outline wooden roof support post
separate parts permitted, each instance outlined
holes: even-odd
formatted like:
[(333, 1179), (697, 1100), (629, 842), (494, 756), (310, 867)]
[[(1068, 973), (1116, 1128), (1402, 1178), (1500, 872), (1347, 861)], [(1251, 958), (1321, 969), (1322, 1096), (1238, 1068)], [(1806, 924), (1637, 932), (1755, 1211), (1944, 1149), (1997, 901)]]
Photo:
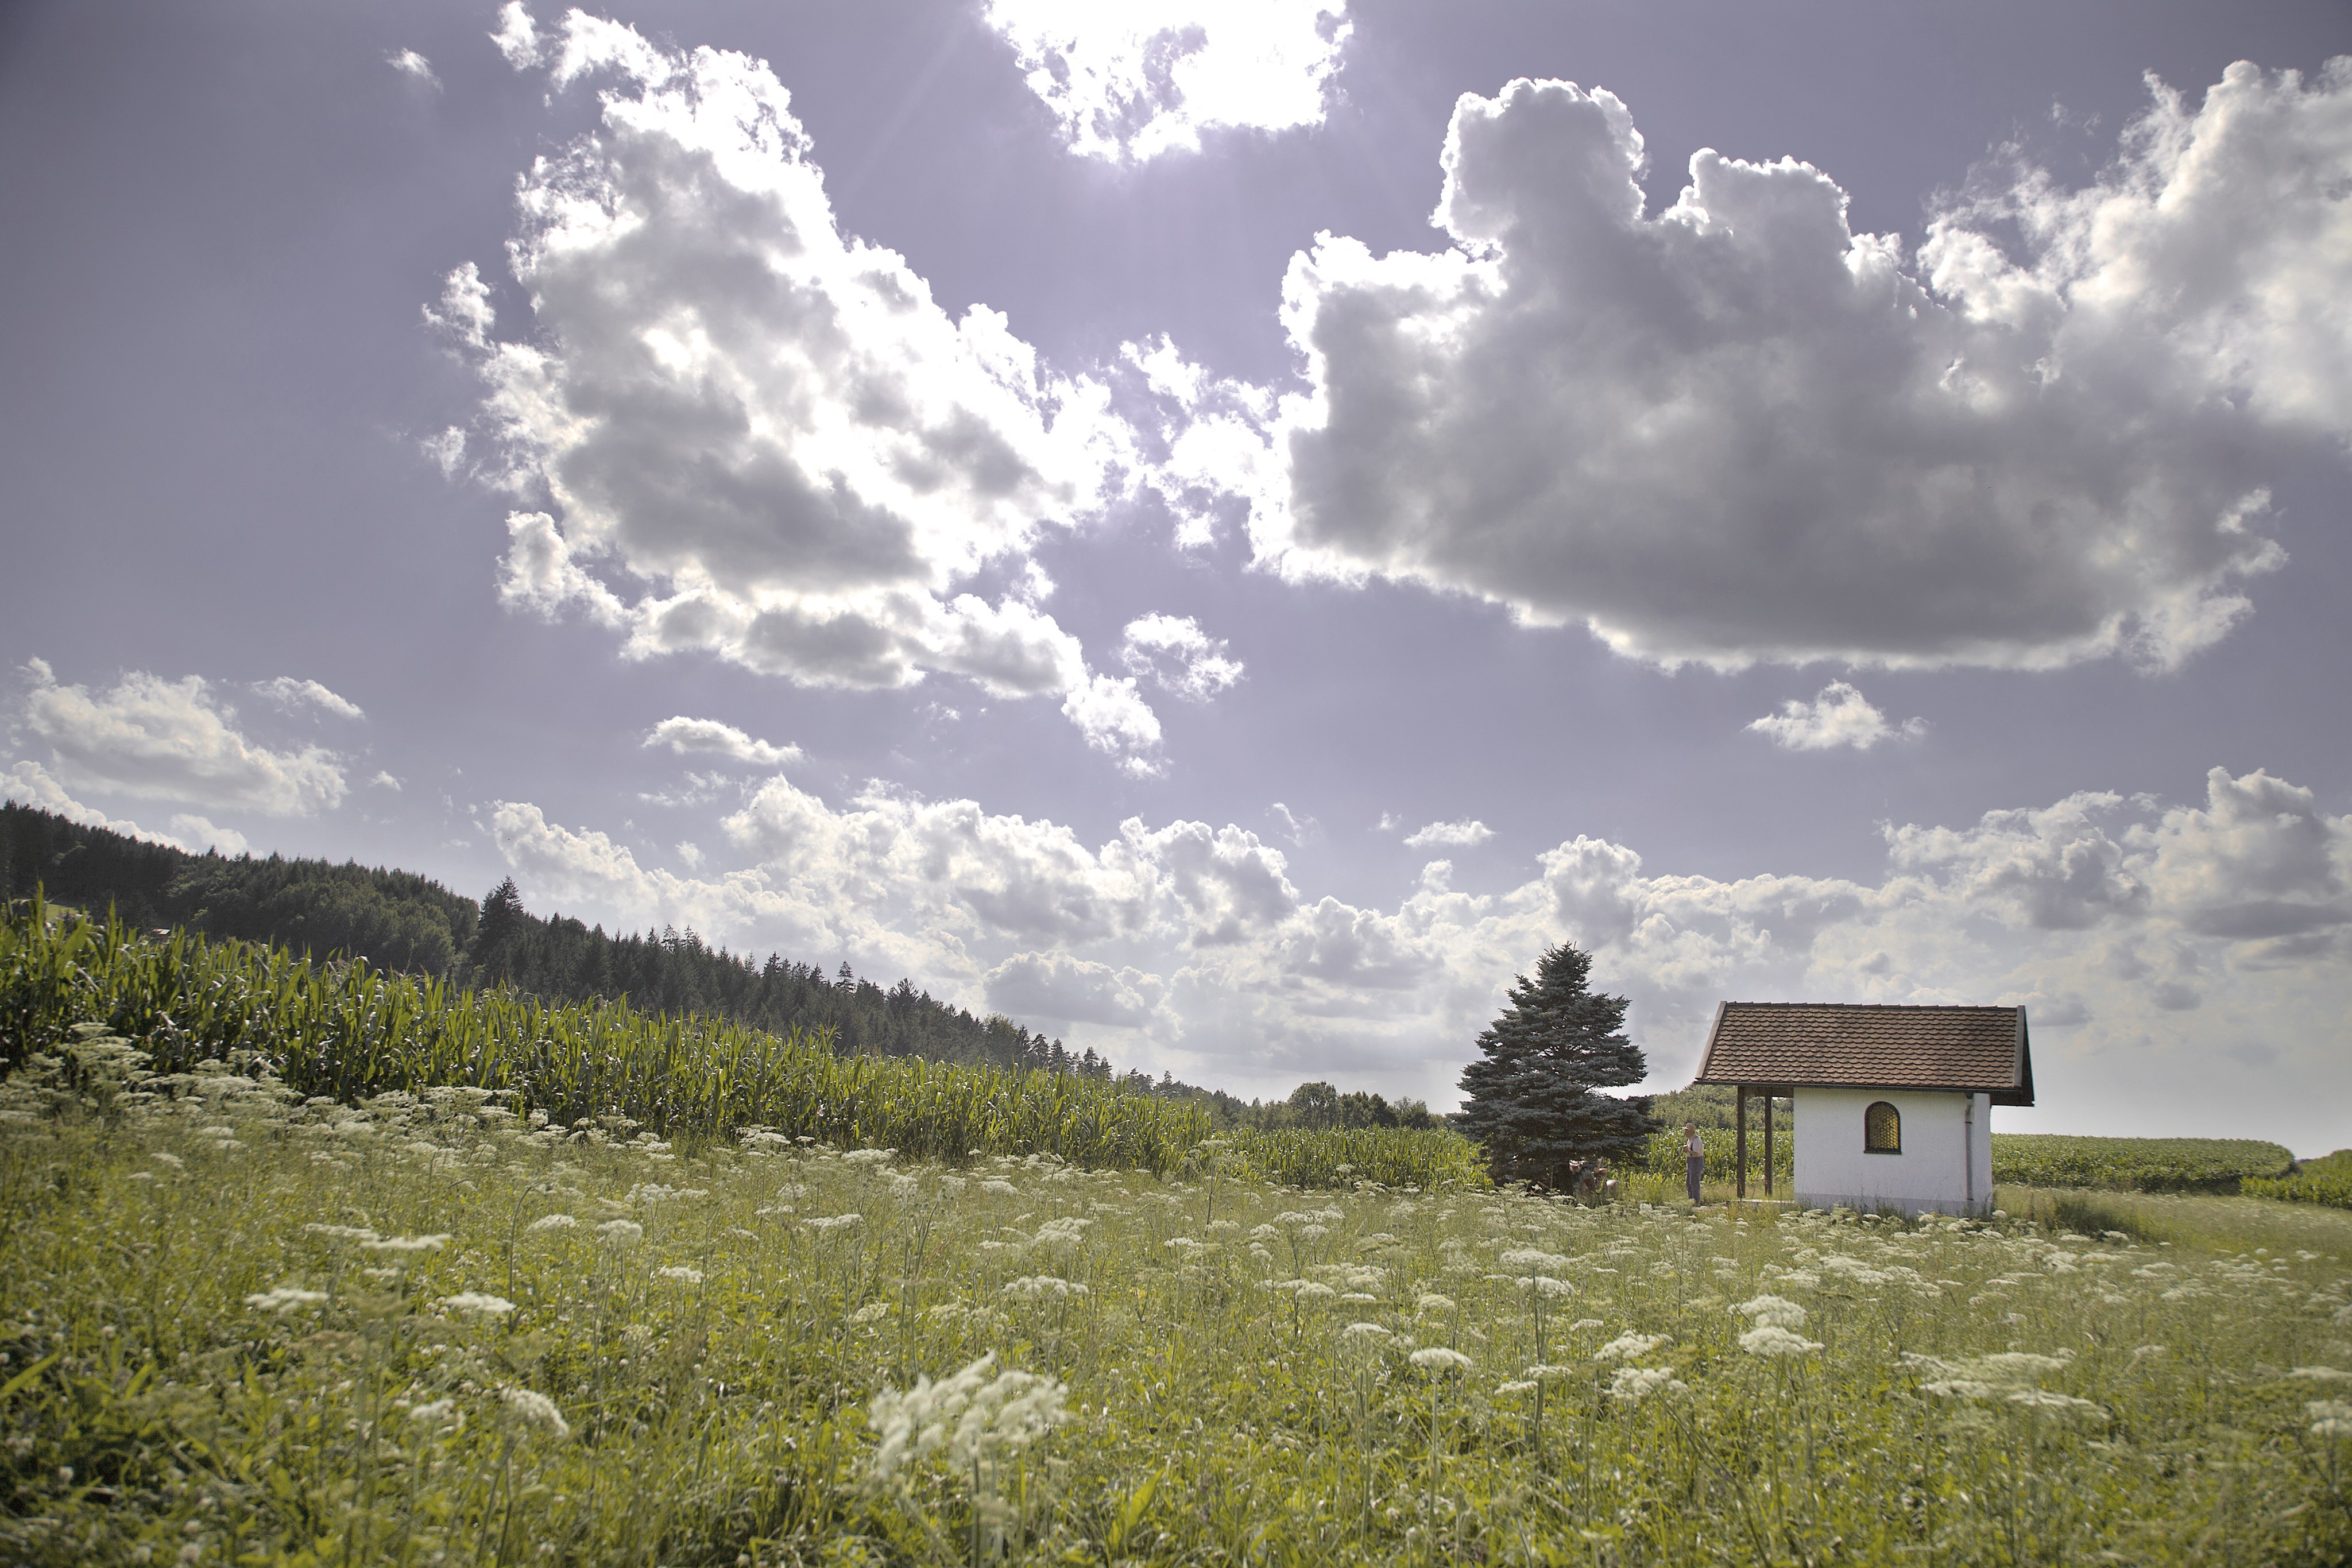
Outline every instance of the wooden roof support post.
[(1736, 1086), (1736, 1165), (1735, 1184), (1736, 1197), (1743, 1201), (1747, 1196), (1748, 1149), (1747, 1145), (1747, 1088), (1744, 1083)]
[(1764, 1191), (1769, 1199), (1775, 1192), (1774, 1176), (1773, 1096), (1768, 1089), (1763, 1106), (1763, 1133)]

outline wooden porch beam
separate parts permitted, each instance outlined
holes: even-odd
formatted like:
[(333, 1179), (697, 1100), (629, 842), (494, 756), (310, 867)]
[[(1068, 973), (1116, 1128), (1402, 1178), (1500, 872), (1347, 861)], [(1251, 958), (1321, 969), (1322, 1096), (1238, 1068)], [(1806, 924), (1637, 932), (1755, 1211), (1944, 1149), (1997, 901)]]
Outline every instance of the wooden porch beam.
[(1736, 1086), (1736, 1173), (1735, 1179), (1736, 1197), (1744, 1200), (1747, 1196), (1748, 1149), (1747, 1141), (1747, 1086), (1743, 1083)]

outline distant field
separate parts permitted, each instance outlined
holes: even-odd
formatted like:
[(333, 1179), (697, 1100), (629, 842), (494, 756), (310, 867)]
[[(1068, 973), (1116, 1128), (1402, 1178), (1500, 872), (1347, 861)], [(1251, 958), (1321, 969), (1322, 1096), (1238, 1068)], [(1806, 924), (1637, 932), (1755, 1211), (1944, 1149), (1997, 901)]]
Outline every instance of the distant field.
[(2342, 1150), (2318, 1159), (2304, 1162), (2288, 1175), (2273, 1177), (2250, 1178), (2242, 1185), (2241, 1191), (2254, 1196), (2352, 1209), (2352, 1150)]
[[(2183, 1138), (2148, 1139), (1996, 1133), (1993, 1136), (1993, 1180), (1999, 1185), (2134, 1192), (2230, 1194), (2240, 1191), (2242, 1182), (2284, 1176), (2294, 1163), (2291, 1150), (2262, 1141)], [(2352, 1207), (2352, 1154), (2347, 1154), (2294, 1194), (2247, 1186), (2243, 1190), (2271, 1197), (2296, 1197)], [(1705, 1180), (1712, 1183), (1731, 1181), (1736, 1174), (1736, 1135), (1727, 1129), (1703, 1126), (1699, 1131), (1706, 1150)], [(1661, 1177), (1680, 1177), (1684, 1160), (1678, 1130), (1669, 1129), (1652, 1139), (1642, 1168)], [(1785, 1124), (1776, 1128), (1773, 1152), (1777, 1183), (1793, 1179), (1795, 1137)], [(1751, 1119), (1748, 1142), (1751, 1179), (1760, 1181), (1764, 1166), (1760, 1127)], [(2342, 1193), (2340, 1197), (2318, 1197), (2321, 1191)], [(2318, 1162), (2304, 1169), (2319, 1171)]]
[(2233, 1193), (2246, 1178), (2278, 1176), (2294, 1164), (2293, 1152), (2279, 1145), (2253, 1140), (2180, 1138), (2151, 1139), (1996, 1134), (1993, 1138), (1993, 1180), (2002, 1185), (2161, 1193)]

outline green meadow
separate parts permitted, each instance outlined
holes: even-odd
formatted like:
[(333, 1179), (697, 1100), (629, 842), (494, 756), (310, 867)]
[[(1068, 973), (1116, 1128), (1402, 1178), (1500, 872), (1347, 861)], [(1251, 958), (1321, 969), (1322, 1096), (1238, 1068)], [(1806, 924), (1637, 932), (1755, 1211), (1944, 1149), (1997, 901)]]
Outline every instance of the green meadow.
[(1211, 1134), (1193, 1107), (1042, 1074), (834, 1056), (817, 1041), (605, 1007), (557, 1009), (229, 945), (159, 941), (47, 914), (0, 927), (0, 1019), (13, 1069), (0, 1095), (0, 1561), (35, 1564), (1435, 1563), (2331, 1563), (2352, 1551), (2352, 1213), (2249, 1197), (2011, 1186), (1988, 1224), (1662, 1202), (1672, 1184), (1629, 1170), (1615, 1201), (1586, 1207), (1489, 1185), (1473, 1147), (1446, 1129)]

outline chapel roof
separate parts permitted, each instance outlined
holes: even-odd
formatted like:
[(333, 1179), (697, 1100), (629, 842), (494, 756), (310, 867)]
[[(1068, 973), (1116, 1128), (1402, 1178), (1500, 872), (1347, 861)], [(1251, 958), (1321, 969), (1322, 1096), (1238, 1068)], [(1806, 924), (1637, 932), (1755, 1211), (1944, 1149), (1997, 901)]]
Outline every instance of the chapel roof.
[(1696, 1082), (1746, 1085), (1751, 1090), (1784, 1093), (1800, 1086), (1988, 1093), (1995, 1105), (2031, 1106), (2034, 1101), (2026, 1010), (2021, 1007), (1742, 1002), (1720, 1003)]

